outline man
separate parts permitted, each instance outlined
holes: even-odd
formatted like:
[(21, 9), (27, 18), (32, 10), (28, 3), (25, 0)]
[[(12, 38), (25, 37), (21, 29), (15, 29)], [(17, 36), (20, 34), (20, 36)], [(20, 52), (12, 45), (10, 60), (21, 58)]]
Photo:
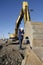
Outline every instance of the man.
[(19, 39), (20, 49), (22, 49), (22, 45), (23, 37), (24, 32), (23, 29), (19, 29), (18, 35)]

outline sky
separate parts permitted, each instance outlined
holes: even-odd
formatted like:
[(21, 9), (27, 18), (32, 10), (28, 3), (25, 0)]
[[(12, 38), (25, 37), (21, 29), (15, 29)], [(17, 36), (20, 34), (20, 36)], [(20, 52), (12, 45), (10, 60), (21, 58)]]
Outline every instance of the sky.
[[(4, 37), (8, 38), (6, 37), (8, 37), (8, 33), (14, 33), (16, 21), (19, 15), (20, 11), (22, 7), (22, 3), (23, 1), (27, 1), (29, 6), (29, 9), (33, 9), (33, 12), (30, 11), (30, 13), (31, 21), (36, 22), (43, 22), (43, 0), (0, 0), (0, 38), (2, 38), (4, 34)], [(24, 24), (22, 20), (20, 27), (21, 25), (21, 27), (24, 26)]]

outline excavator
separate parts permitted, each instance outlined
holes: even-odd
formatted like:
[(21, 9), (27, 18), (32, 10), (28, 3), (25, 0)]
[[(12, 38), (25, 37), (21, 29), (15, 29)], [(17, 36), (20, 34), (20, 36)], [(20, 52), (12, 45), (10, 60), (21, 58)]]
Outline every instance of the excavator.
[(22, 4), (22, 8), (20, 12), (20, 14), (16, 22), (15, 31), (15, 33), (11, 34), (9, 34), (9, 38), (15, 40), (19, 39), (18, 38), (18, 33), (19, 27), (23, 18), (24, 18), (24, 27), (27, 21), (31, 21), (30, 14), (28, 7), (28, 4), (25, 0)]

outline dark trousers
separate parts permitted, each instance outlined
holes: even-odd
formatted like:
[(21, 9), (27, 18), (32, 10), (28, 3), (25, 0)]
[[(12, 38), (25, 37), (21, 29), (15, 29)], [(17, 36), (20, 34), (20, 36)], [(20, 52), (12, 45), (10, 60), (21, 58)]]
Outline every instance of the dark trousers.
[(19, 39), (20, 48), (22, 48), (22, 39)]
[(20, 47), (21, 49), (22, 47), (23, 36), (21, 36), (21, 40), (19, 37), (19, 41)]

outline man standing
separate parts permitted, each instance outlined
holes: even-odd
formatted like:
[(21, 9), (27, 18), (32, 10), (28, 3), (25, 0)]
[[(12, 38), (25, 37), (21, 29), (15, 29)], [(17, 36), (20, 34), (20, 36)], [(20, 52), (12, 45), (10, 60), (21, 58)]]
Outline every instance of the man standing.
[(23, 29), (19, 29), (19, 31), (18, 35), (19, 39), (20, 49), (22, 49), (22, 45), (23, 37), (24, 32)]

